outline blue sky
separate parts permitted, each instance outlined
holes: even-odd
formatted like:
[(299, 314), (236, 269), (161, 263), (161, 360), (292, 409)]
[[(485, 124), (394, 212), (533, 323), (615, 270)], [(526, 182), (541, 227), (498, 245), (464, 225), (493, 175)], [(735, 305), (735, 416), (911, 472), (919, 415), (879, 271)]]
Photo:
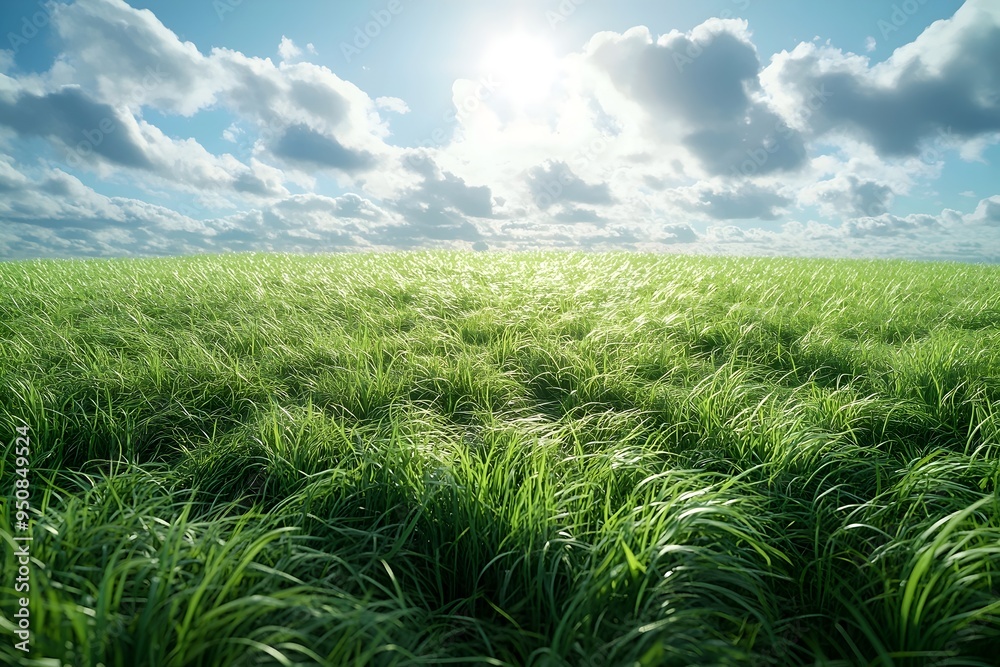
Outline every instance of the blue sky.
[(898, 257), (996, 262), (1000, 256), (1000, 5), (991, 0), (801, 2), (797, 0), (628, 1), (595, 0), (299, 2), (286, 4), (248, 0), (78, 0), (57, 2), (6, 0), (0, 14), (0, 258), (149, 255), (258, 250), (299, 251), (430, 248), (511, 249), (553, 248), (769, 255)]

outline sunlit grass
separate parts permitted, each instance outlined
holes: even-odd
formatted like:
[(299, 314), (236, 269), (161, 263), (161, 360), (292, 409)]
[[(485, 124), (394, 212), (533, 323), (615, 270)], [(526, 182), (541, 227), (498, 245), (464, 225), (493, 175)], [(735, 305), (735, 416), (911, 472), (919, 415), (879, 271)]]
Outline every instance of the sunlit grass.
[[(1000, 269), (968, 265), (612, 255), (430, 253), (323, 257), (259, 255), (132, 261), (0, 263), (0, 434), (12, 446), (16, 425), (32, 427), (34, 508), (33, 664), (4, 642), (0, 659), (14, 664), (108, 665), (689, 665), (693, 664), (994, 665), (1000, 638)], [(14, 456), (9, 445), (0, 464), (4, 502), (2, 600), (7, 631), (15, 599), (10, 541)]]

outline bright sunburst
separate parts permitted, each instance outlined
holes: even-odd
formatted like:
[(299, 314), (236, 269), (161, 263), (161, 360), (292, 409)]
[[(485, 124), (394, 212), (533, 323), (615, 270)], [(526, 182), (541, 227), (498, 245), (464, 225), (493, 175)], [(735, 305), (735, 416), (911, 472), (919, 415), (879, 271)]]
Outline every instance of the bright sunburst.
[(522, 32), (515, 32), (497, 38), (489, 44), (484, 54), (481, 65), (485, 74), (496, 78), (500, 83), (500, 94), (517, 106), (522, 107), (543, 101), (551, 91), (558, 69), (558, 61), (550, 43), (542, 37)]

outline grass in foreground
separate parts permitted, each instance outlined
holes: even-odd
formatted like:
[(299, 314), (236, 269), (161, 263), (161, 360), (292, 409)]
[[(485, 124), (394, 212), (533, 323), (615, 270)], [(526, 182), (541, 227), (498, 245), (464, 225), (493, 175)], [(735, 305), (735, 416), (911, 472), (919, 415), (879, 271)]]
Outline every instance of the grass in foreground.
[(942, 264), (547, 254), (479, 255), (434, 253), (324, 257), (238, 256), (141, 261), (36, 262), (0, 264), (0, 432), (8, 446), (0, 462), (3, 626), (8, 635), (16, 597), (11, 539), (16, 426), (31, 427), (34, 524), (32, 600), (33, 652), (30, 661), (4, 641), (0, 661), (36, 665), (689, 665), (694, 664), (993, 665), (1000, 645), (1000, 418), (1000, 269)]

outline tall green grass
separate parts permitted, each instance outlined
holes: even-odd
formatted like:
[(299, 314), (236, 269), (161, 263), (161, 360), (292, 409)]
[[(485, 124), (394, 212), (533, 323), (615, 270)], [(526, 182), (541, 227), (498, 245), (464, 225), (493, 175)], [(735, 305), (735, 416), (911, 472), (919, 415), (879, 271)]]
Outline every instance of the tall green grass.
[(5, 634), (16, 603), (11, 535), (15, 427), (29, 424), (34, 444), (33, 651), (29, 659), (4, 641), (0, 662), (30, 665), (642, 665), (994, 665), (1000, 647), (1000, 270), (991, 267), (893, 262), (688, 258), (636, 255), (421, 253), (324, 257), (257, 255), (151, 260), (0, 263), (0, 409), (3, 554), (0, 593)]

